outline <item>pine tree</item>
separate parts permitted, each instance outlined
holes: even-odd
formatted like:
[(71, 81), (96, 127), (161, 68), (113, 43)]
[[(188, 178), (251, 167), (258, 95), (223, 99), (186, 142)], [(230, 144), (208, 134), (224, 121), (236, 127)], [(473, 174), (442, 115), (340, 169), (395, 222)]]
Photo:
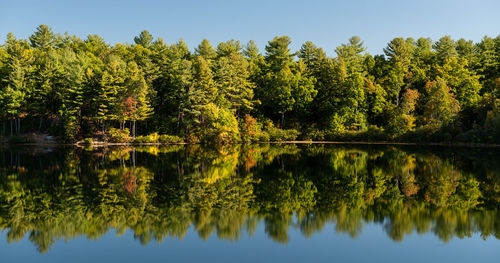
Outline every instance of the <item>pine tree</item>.
[(266, 50), (264, 70), (256, 88), (265, 110), (273, 114), (279, 113), (280, 118), (280, 123), (282, 127), (284, 123), (285, 114), (290, 111), (303, 107), (305, 102), (310, 102), (316, 94), (314, 87), (314, 78), (304, 75), (305, 67), (296, 64), (293, 60), (294, 54), (291, 53), (289, 46), (291, 42), (288, 36), (276, 37), (266, 45)]
[(388, 45), (384, 50), (384, 52), (388, 57), (391, 64), (391, 71), (389, 72), (390, 84), (391, 87), (390, 94), (393, 98), (395, 98), (394, 102), (396, 106), (399, 106), (400, 100), (400, 94), (402, 89), (405, 84), (405, 78), (409, 72), (412, 56), (414, 51), (414, 47), (411, 39), (405, 40), (402, 38), (394, 38)]
[(19, 134), (21, 131), (21, 115), (26, 111), (27, 105), (27, 98), (30, 92), (30, 75), (32, 71), (31, 65), (33, 58), (33, 53), (26, 41), (18, 40), (9, 32), (5, 46), (6, 52), (4, 71), (6, 75), (3, 79), (0, 88), (1, 99), (11, 124), (11, 134), (15, 132)]
[(208, 62), (211, 64), (217, 55), (215, 50), (207, 39), (203, 39), (199, 46), (196, 48), (195, 49), (195, 54), (202, 57)]
[(143, 30), (140, 34), (139, 36), (134, 37), (134, 42), (138, 45), (140, 45), (144, 47), (145, 48), (149, 48), (154, 38), (153, 37), (147, 30)]
[(448, 35), (441, 38), (436, 42), (434, 43), (433, 47), (436, 52), (436, 56), (437, 62), (441, 64), (445, 62), (445, 60), (458, 55), (458, 54), (456, 50), (456, 44), (454, 40)]
[(54, 47), (56, 44), (56, 35), (49, 26), (45, 25), (39, 25), (36, 30), (34, 34), (29, 37), (30, 42), (32, 47), (35, 48), (45, 49)]
[(347, 74), (357, 73), (363, 71), (363, 68), (362, 64), (363, 60), (363, 56), (361, 53), (365, 51), (366, 47), (365, 48), (364, 43), (358, 36), (354, 36), (349, 39), (349, 43), (340, 45), (342, 46), (337, 47), (335, 51), (339, 59), (342, 59), (346, 64)]
[(259, 49), (255, 41), (251, 40), (244, 46), (243, 53), (243, 55), (248, 59), (250, 60), (255, 59), (260, 55)]
[(149, 100), (151, 92), (148, 87), (143, 75), (141, 71), (135, 62), (129, 62), (127, 66), (127, 79), (125, 84), (129, 95), (130, 96), (126, 98), (132, 98), (132, 104), (133, 106), (131, 114), (128, 115), (131, 117), (132, 125), (132, 137), (135, 138), (136, 132), (136, 121), (140, 121), (149, 118), (153, 111)]
[(241, 116), (253, 109), (254, 100), (253, 99), (254, 93), (253, 95), (254, 84), (249, 79), (249, 64), (246, 59), (242, 57), (239, 53), (232, 53), (227, 56), (222, 57), (218, 59), (215, 75), (215, 80), (219, 89), (220, 99), (219, 106), (232, 109), (236, 111), (236, 116)]

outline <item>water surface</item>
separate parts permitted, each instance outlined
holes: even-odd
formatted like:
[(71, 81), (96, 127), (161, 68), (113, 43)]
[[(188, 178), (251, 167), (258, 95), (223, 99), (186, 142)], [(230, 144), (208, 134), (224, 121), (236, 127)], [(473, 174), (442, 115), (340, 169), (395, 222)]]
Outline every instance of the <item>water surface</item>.
[(20, 147), (0, 150), (0, 262), (126, 262), (149, 261), (192, 262), (196, 261), (221, 262), (274, 262), (279, 261), (336, 262), (497, 262), (500, 255), (500, 214), (498, 210), (500, 199), (500, 151), (494, 148), (474, 148), (395, 146), (259, 144), (230, 146), (218, 149), (195, 146), (76, 148)]

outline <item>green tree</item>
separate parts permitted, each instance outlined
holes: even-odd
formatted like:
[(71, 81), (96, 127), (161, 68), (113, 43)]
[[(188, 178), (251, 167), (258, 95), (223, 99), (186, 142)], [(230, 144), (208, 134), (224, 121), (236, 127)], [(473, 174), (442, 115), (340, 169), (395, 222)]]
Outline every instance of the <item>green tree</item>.
[(425, 123), (432, 125), (440, 125), (447, 124), (454, 120), (458, 113), (460, 109), (459, 102), (455, 98), (450, 89), (446, 84), (445, 80), (438, 78), (437, 80), (430, 82), (426, 85), (427, 95), (428, 98), (424, 110), (424, 117)]
[(140, 45), (144, 47), (145, 48), (149, 48), (154, 38), (153, 37), (147, 30), (143, 30), (140, 34), (139, 36), (134, 37), (134, 42), (138, 45)]
[(310, 102), (316, 94), (313, 84), (315, 80), (301, 74), (305, 67), (299, 65), (295, 65), (293, 59), (294, 54), (291, 53), (289, 46), (291, 42), (290, 38), (286, 36), (281, 37), (276, 37), (266, 45), (265, 65), (265, 69), (257, 87), (258, 99), (262, 101), (262, 105), (269, 113), (273, 114), (278, 113), (280, 116), (280, 123), (282, 127), (284, 123), (285, 113), (293, 110), (295, 106), (302, 107), (304, 102)]
[(251, 59), (256, 59), (260, 54), (259, 49), (255, 41), (251, 40), (244, 46), (243, 53), (243, 54), (246, 58)]
[(482, 87), (479, 81), (479, 77), (469, 70), (468, 61), (464, 58), (453, 57), (446, 60), (443, 66), (437, 66), (438, 76), (444, 80), (456, 96), (460, 104), (461, 108), (467, 108), (475, 106), (479, 102), (480, 96), (480, 92)]
[(436, 53), (436, 58), (439, 64), (443, 64), (446, 60), (450, 58), (458, 55), (458, 54), (456, 50), (456, 45), (455, 41), (451, 38), (452, 37), (448, 35), (441, 38), (436, 42), (432, 45)]
[(136, 132), (136, 121), (140, 121), (149, 118), (153, 111), (149, 98), (154, 97), (144, 78), (143, 74), (141, 70), (135, 62), (129, 62), (127, 65), (127, 78), (124, 84), (126, 86), (128, 97), (132, 99), (131, 101), (132, 106), (128, 113), (128, 119), (132, 121), (132, 138), (135, 138)]
[(249, 69), (249, 64), (245, 58), (238, 53), (230, 53), (230, 54), (219, 58), (217, 62), (215, 76), (215, 81), (219, 90), (218, 92), (221, 102), (216, 103), (220, 106), (233, 109), (237, 117), (239, 117), (252, 110), (255, 102), (253, 98), (254, 95), (253, 91), (254, 85), (249, 79), (250, 74)]
[(7, 40), (5, 45), (6, 53), (5, 65), (3, 71), (7, 75), (2, 77), (1, 82), (0, 98), (4, 109), (10, 120), (10, 125), (11, 135), (15, 130), (18, 135), (21, 131), (21, 116), (27, 108), (27, 99), (30, 94), (30, 75), (32, 71), (33, 50), (30, 49), (26, 41), (18, 40), (14, 37), (12, 33), (7, 34)]
[(207, 39), (203, 39), (199, 46), (196, 48), (195, 49), (195, 54), (202, 57), (207, 61), (211, 63), (215, 58), (217, 55), (215, 50)]
[(388, 45), (384, 50), (385, 55), (388, 56), (389, 60), (391, 64), (391, 70), (389, 73), (390, 84), (391, 88), (390, 91), (390, 95), (395, 99), (394, 101), (396, 106), (399, 106), (400, 98), (400, 94), (405, 83), (405, 79), (409, 72), (413, 54), (414, 50), (413, 41), (412, 39), (394, 38)]
[(357, 36), (352, 36), (347, 44), (342, 44), (341, 46), (337, 47), (335, 51), (339, 59), (342, 59), (346, 64), (347, 74), (358, 73), (363, 71), (362, 61), (363, 63), (363, 57), (361, 53), (365, 51), (366, 47), (364, 46), (364, 42)]
[(54, 47), (56, 44), (56, 35), (49, 26), (45, 25), (39, 25), (36, 30), (34, 34), (29, 37), (30, 42), (32, 47), (34, 48), (38, 48), (45, 49)]
[(233, 54), (239, 55), (241, 53), (242, 47), (239, 41), (233, 39), (225, 42), (221, 42), (217, 47), (217, 48), (216, 52), (219, 57), (224, 57)]

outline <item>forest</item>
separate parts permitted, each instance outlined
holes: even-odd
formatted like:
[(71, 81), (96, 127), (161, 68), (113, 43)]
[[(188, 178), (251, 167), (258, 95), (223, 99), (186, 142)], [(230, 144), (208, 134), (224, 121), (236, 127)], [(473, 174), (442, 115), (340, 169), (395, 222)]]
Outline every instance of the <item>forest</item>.
[(74, 35), (55, 33), (48, 25), (40, 25), (28, 39), (18, 39), (10, 32), (0, 50), (0, 134), (5, 142), (27, 141), (31, 138), (25, 134), (42, 134), (54, 136), (61, 141), (158, 142), (218, 143), (264, 141), (312, 140), (500, 143), (500, 35), (495, 38), (486, 36), (477, 42), (445, 36), (436, 41), (426, 38), (393, 38), (379, 55), (368, 54), (362, 40), (356, 35), (334, 49), (335, 57), (329, 57), (325, 50), (308, 41), (297, 51), (290, 50), (291, 39), (286, 36), (275, 36), (261, 52), (254, 41), (243, 44), (234, 39), (214, 46), (206, 39), (191, 50), (183, 40), (169, 44), (145, 30), (133, 39), (133, 44), (109, 44), (99, 35), (90, 35), (84, 40)]

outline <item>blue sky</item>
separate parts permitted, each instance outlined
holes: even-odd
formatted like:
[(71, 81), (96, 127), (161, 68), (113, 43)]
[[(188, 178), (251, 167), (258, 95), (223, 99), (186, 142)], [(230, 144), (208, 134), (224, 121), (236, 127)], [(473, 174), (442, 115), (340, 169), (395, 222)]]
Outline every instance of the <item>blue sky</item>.
[(183, 38), (192, 50), (204, 38), (209, 39), (214, 46), (219, 42), (231, 39), (239, 40), (244, 43), (251, 39), (255, 40), (262, 52), (267, 42), (277, 35), (289, 35), (292, 40), (292, 49), (297, 50), (303, 42), (310, 40), (333, 56), (336, 46), (346, 42), (349, 37), (357, 35), (363, 39), (371, 54), (380, 54), (388, 42), (395, 37), (431, 37), (434, 41), (445, 35), (450, 35), (456, 39), (463, 38), (479, 41), (485, 34), (494, 37), (500, 34), (500, 0), (494, 0), (431, 0), (406, 1), (402, 0), (343, 1), (295, 0), (240, 1), (212, 0), (199, 1), (189, 0), (166, 1), (146, 0), (139, 1), (125, 0), (115, 1), (107, 0), (81, 0), (77, 1), (63, 0), (0, 0), (0, 43), (4, 43), (7, 32), (13, 32), (18, 38), (28, 38), (39, 24), (47, 24), (60, 33), (68, 32), (83, 38), (90, 34), (99, 34), (109, 43), (132, 43), (134, 37), (144, 29), (148, 30), (156, 37), (160, 36), (168, 43), (177, 42), (179, 38)]

